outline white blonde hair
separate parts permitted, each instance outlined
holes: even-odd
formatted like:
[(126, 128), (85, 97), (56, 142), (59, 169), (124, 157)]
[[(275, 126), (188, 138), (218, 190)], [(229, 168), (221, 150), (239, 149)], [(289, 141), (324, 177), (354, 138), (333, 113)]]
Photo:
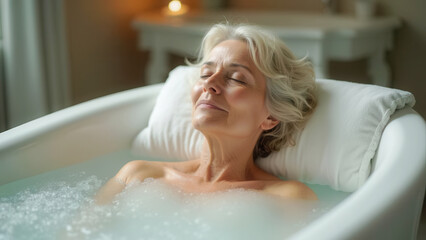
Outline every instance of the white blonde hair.
[(247, 25), (215, 24), (207, 33), (202, 41), (201, 48), (198, 59), (198, 65), (205, 61), (208, 54), (216, 45), (226, 40), (240, 40), (247, 43), (252, 59), (257, 67), (266, 79), (266, 106), (272, 117), (279, 121), (279, 124), (272, 129), (263, 132), (260, 136), (253, 152), (254, 160), (258, 157), (266, 157), (273, 151), (278, 151), (282, 146), (295, 145), (294, 137), (304, 126), (308, 116), (312, 113), (316, 105), (317, 99), (315, 95), (315, 78), (312, 66), (305, 58), (300, 59), (296, 58), (286, 45), (280, 40), (271, 34), (262, 30), (259, 27)]

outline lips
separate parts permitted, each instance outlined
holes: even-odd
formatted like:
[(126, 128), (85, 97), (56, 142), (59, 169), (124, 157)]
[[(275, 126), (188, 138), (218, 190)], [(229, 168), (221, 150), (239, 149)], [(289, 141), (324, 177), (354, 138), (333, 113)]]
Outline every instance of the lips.
[(227, 112), (226, 110), (213, 101), (209, 100), (201, 100), (197, 102), (196, 108), (200, 107), (201, 108), (213, 109), (222, 111)]

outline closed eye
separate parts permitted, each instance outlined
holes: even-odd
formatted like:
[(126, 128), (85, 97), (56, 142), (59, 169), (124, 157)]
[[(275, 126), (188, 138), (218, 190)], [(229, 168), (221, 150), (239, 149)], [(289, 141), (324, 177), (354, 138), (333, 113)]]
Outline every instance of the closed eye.
[(228, 79), (236, 82), (243, 85), (244, 85), (248, 84), (244, 81), (233, 78), (228, 78)]

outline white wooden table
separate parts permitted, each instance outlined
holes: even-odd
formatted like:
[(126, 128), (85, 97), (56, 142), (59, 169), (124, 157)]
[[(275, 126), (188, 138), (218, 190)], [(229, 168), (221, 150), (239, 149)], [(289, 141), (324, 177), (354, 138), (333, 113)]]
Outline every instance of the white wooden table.
[(332, 60), (343, 61), (356, 60), (364, 58), (368, 58), (368, 72), (374, 84), (385, 86), (390, 86), (390, 69), (384, 54), (393, 47), (393, 30), (400, 26), (400, 21), (395, 17), (387, 17), (368, 20), (359, 20), (349, 16), (333, 15), (327, 15), (285, 12), (263, 12), (222, 11), (218, 12), (194, 12), (178, 17), (168, 17), (158, 13), (147, 13), (140, 16), (133, 21), (133, 26), (139, 33), (139, 49), (150, 50), (151, 54), (146, 77), (149, 84), (165, 81), (169, 70), (169, 52), (186, 57), (193, 57), (197, 54), (203, 36), (214, 23), (223, 22), (227, 20), (231, 22), (256, 24), (272, 32), (284, 41), (299, 58), (307, 55), (313, 63), (317, 78), (328, 78), (328, 62)]

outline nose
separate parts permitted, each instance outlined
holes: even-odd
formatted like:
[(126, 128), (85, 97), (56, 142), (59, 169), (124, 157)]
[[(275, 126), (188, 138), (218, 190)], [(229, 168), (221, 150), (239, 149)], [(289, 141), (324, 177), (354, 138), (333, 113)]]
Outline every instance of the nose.
[(220, 81), (219, 82), (220, 75), (219, 73), (215, 73), (209, 77), (204, 81), (203, 82), (203, 92), (208, 92), (212, 94), (221, 94), (221, 90)]

